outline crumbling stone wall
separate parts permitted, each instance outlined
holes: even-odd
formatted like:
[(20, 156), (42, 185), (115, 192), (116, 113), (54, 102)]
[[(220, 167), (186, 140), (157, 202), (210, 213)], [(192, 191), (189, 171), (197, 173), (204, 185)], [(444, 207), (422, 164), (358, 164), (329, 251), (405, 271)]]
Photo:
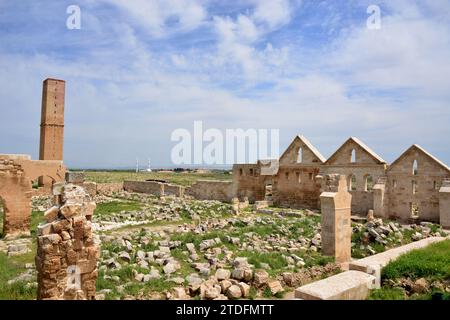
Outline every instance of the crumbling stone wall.
[(53, 189), (55, 200), (55, 206), (49, 209), (45, 214), (46, 223), (39, 225), (38, 231), (36, 265), (38, 276), (38, 299), (79, 300), (95, 300), (96, 288), (96, 280), (98, 275), (97, 262), (100, 252), (99, 244), (92, 234), (91, 221), (96, 205), (82, 187), (72, 184), (57, 184)]
[(4, 213), (3, 224), (3, 233), (4, 237), (9, 238), (18, 237), (24, 235), (30, 235), (31, 203), (31, 198), (32, 190), (30, 181), (26, 176), (23, 168), (12, 160), (4, 159), (0, 159), (0, 199), (2, 200)]
[(230, 202), (233, 197), (233, 182), (229, 181), (199, 180), (185, 190), (185, 194), (191, 196), (196, 199), (201, 200), (217, 200), (225, 202)]
[(119, 192), (124, 190), (124, 183), (122, 182), (120, 183), (97, 183), (96, 186), (96, 193), (99, 194), (113, 194), (111, 193)]
[[(381, 177), (385, 175), (386, 166), (386, 162), (369, 148), (356, 138), (350, 138), (327, 160), (321, 170), (321, 175), (334, 174), (338, 174), (345, 175), (347, 179), (347, 185), (352, 196), (352, 213), (366, 215), (369, 210), (373, 209), (373, 191), (368, 182), (370, 176), (373, 184)], [(357, 180), (352, 183), (352, 176)], [(352, 160), (352, 152), (354, 156)]]
[(256, 201), (260, 201), (265, 200), (266, 186), (267, 179), (272, 181), (272, 177), (268, 177), (261, 175), (261, 166), (258, 162), (257, 164), (234, 164), (232, 172), (234, 185), (233, 186), (233, 191), (234, 195), (240, 199), (247, 197), (252, 204)]
[(280, 158), (279, 163), (279, 169), (275, 179), (275, 187), (273, 191), (273, 202), (277, 205), (285, 207), (295, 208), (299, 209), (304, 208), (316, 209), (318, 207), (320, 195), (320, 184), (318, 184), (315, 177), (319, 174), (320, 166), (324, 163), (325, 159), (311, 144), (304, 136), (297, 136)]
[[(415, 219), (421, 221), (431, 221), (439, 223), (440, 218), (439, 191), (445, 179), (450, 178), (450, 169), (445, 165), (417, 145), (413, 145), (396, 160), (392, 163), (387, 171), (386, 192), (385, 210), (390, 218), (404, 220)], [(417, 167), (413, 166), (416, 162)]]
[(126, 180), (128, 181), (124, 181), (123, 188), (125, 191), (132, 192), (151, 194), (158, 196), (173, 195), (180, 197), (182, 197), (184, 193), (184, 187), (156, 181), (130, 181)]
[(29, 155), (20, 155), (0, 154), (0, 197), (3, 201), (4, 207), (4, 214), (3, 235), (8, 238), (12, 238), (30, 234), (31, 203), (31, 197), (37, 193), (41, 193), (42, 189), (38, 190), (32, 189), (32, 182), (36, 180), (39, 176), (44, 176), (51, 177), (52, 181), (60, 181), (64, 179), (63, 174), (65, 168), (61, 161), (33, 161)]

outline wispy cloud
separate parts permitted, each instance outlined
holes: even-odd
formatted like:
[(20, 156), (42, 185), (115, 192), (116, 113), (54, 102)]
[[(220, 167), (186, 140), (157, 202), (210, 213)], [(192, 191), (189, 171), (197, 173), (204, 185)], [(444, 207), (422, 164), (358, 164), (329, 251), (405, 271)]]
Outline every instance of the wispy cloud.
[(72, 166), (131, 166), (137, 156), (143, 159), (151, 157), (153, 165), (170, 165), (170, 131), (182, 127), (190, 129), (194, 120), (203, 120), (206, 127), (229, 128), (281, 128), (281, 147), (286, 146), (295, 134), (302, 133), (310, 138), (325, 155), (330, 154), (349, 136), (358, 136), (388, 160), (392, 160), (412, 143), (419, 143), (450, 164), (449, 92), (450, 30), (450, 6), (448, 1), (395, 1), (382, 4), (382, 30), (368, 30), (365, 24), (369, 2), (349, 1), (344, 3), (332, 1), (244, 0), (233, 2), (198, 0), (143, 1), (79, 0), (82, 13), (82, 30), (66, 30), (65, 25), (67, 1), (50, 2), (44, 1), (0, 2), (0, 90), (2, 118), (0, 152), (29, 153), (37, 157), (41, 83), (47, 76), (67, 79), (65, 161)]

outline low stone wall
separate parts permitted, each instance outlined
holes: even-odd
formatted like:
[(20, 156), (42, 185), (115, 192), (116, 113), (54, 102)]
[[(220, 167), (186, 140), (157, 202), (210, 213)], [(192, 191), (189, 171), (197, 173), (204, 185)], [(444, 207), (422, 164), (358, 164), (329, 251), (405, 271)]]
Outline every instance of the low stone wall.
[(199, 180), (190, 187), (185, 190), (185, 194), (193, 197), (199, 200), (216, 200), (224, 202), (230, 202), (234, 196), (233, 191), (233, 181), (223, 181), (203, 180)]
[(185, 188), (181, 186), (169, 184), (164, 184), (164, 195), (174, 195), (178, 197), (183, 197)]
[(364, 300), (368, 297), (370, 290), (374, 288), (375, 284), (375, 277), (366, 273), (358, 271), (347, 271), (301, 287), (295, 290), (295, 298), (306, 300)]
[(124, 187), (124, 183), (120, 182), (122, 183), (97, 183), (96, 186), (97, 194), (110, 194), (114, 192), (118, 192), (123, 191)]
[(355, 270), (364, 272), (373, 275), (376, 279), (376, 288), (379, 288), (381, 284), (381, 269), (387, 265), (390, 262), (398, 258), (399, 256), (411, 251), (412, 250), (423, 248), (433, 243), (439, 242), (444, 240), (448, 238), (442, 237), (431, 237), (415, 242), (413, 242), (403, 246), (391, 249), (387, 251), (371, 256), (358, 260), (351, 262), (349, 266), (349, 270)]
[(170, 184), (156, 181), (124, 181), (123, 188), (125, 191), (132, 192), (151, 194), (158, 196), (170, 195), (174, 195), (180, 197), (182, 197), (184, 193), (184, 187)]

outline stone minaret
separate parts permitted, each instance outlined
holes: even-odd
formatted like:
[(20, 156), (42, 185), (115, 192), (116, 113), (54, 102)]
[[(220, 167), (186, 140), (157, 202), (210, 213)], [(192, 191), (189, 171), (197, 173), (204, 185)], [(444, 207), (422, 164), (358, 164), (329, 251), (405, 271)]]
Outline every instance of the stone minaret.
[[(46, 79), (43, 83), (42, 105), (41, 114), (41, 123), (39, 160), (54, 160), (63, 161), (63, 145), (64, 123), (65, 86), (65, 80), (50, 79)], [(39, 177), (39, 186), (50, 189), (53, 181), (47, 177)]]
[(50, 79), (46, 79), (43, 84), (42, 107), (41, 119), (40, 146), (39, 160), (63, 160), (63, 144), (64, 122), (65, 85), (65, 80)]

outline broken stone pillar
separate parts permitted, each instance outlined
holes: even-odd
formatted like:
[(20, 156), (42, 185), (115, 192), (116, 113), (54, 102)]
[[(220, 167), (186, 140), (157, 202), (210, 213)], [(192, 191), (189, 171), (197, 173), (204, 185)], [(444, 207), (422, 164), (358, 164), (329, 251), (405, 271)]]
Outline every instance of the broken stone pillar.
[(442, 185), (439, 191), (439, 200), (440, 220), (440, 224), (443, 228), (450, 229), (450, 179), (445, 179), (447, 180), (444, 180)]
[(321, 230), (322, 253), (329, 256), (335, 256), (336, 262), (341, 263), (350, 261), (351, 257), (351, 195), (348, 191), (346, 177), (343, 175), (333, 174), (325, 176), (325, 180), (323, 186), (324, 191), (320, 194), (322, 215), (321, 222)]
[(65, 181), (68, 183), (75, 184), (80, 186), (84, 186), (83, 185), (85, 181), (85, 176), (83, 172), (66, 172), (65, 177)]
[(91, 225), (91, 221), (96, 205), (82, 187), (72, 184), (56, 184), (53, 189), (55, 200), (54, 206), (45, 212), (46, 222), (38, 226), (36, 266), (38, 274), (38, 299), (73, 300), (95, 300), (96, 288), (96, 280), (98, 275), (97, 266), (100, 250), (98, 240), (94, 240)]

